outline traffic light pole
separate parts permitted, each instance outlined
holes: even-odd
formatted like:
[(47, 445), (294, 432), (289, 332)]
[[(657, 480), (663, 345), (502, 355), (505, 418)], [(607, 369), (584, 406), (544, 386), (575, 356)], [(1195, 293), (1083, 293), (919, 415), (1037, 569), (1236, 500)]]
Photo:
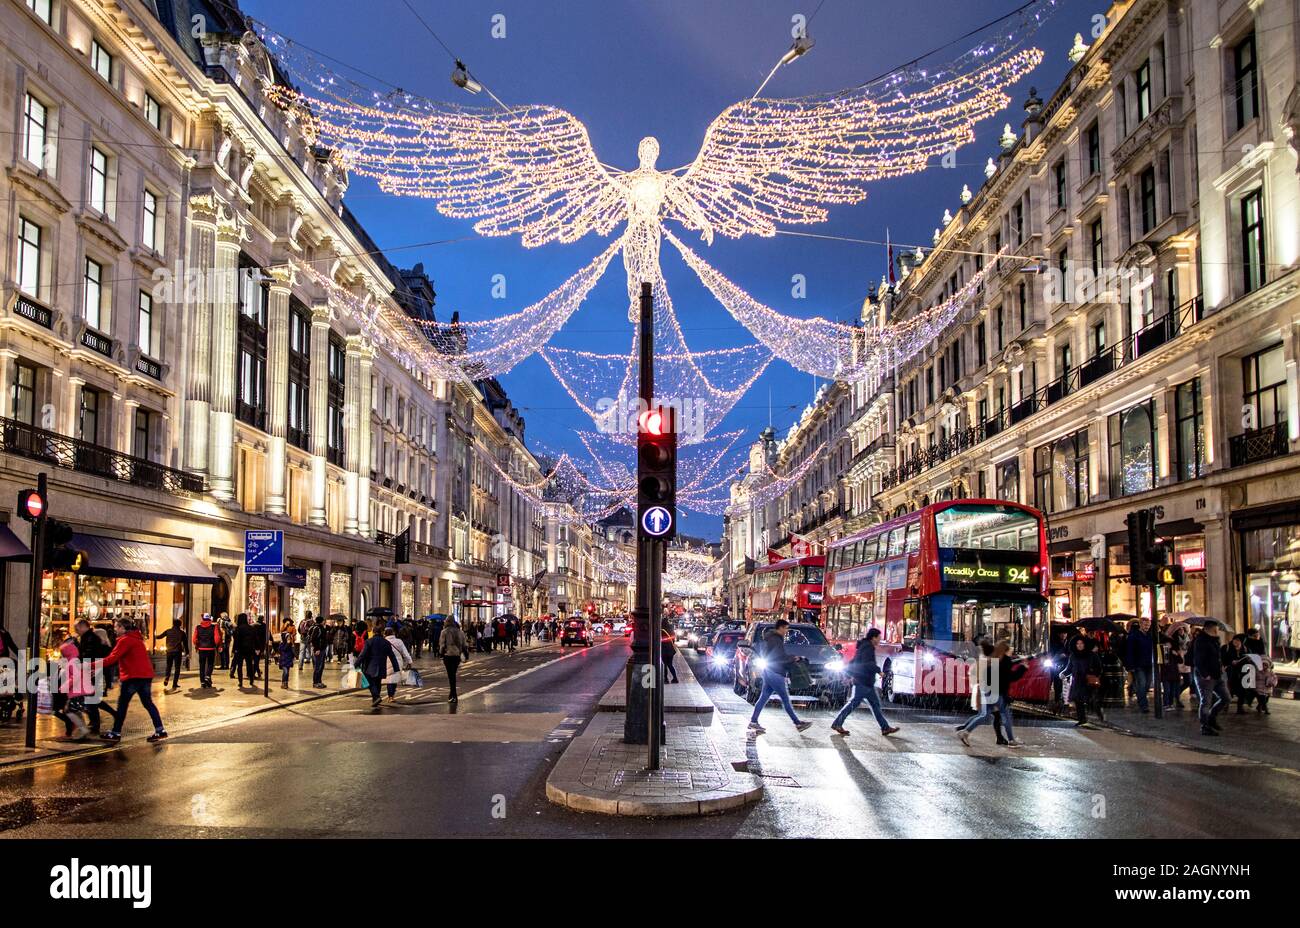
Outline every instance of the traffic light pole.
[[(648, 769), (659, 769), (662, 738), (662, 655), (659, 643), (661, 622), (659, 616), (662, 587), (661, 567), (666, 550), (665, 543), (648, 536), (638, 527), (635, 603), (632, 610), (633, 624), (632, 653), (627, 664), (626, 689), (625, 743), (648, 745)], [(654, 401), (654, 332), (653, 291), (650, 283), (642, 283), (640, 300), (639, 379), (640, 412), (649, 411)], [(638, 429), (642, 419), (638, 414)]]
[[(38, 654), (41, 623), (41, 585), (43, 576), (46, 529), (48, 514), (48, 505), (44, 505), (32, 528), (31, 567), (27, 653), (28, 665), (17, 670), (22, 680), (31, 679), (28, 672), (33, 656)], [(25, 747), (30, 750), (36, 749), (37, 696), (35, 687), (28, 687), (25, 726)], [(37, 493), (43, 501), (48, 501), (46, 473), (42, 472), (37, 475)]]

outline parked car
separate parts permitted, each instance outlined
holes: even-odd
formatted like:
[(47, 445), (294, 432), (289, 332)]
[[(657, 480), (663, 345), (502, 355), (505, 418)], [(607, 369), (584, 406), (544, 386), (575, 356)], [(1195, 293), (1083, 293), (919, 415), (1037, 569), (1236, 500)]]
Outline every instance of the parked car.
[[(793, 623), (785, 644), (786, 651), (792, 658), (803, 658), (804, 662), (797, 668), (792, 668), (790, 691), (791, 697), (815, 701), (827, 705), (841, 703), (851, 682), (844, 671), (845, 663), (837, 648), (830, 645), (821, 629), (811, 623)], [(761, 673), (765, 664), (763, 656), (763, 636), (774, 626), (774, 622), (757, 622), (750, 625), (741, 639), (737, 642), (733, 664), (733, 690), (751, 703), (757, 702), (762, 686)]]
[(566, 622), (560, 641), (561, 646), (578, 645), (589, 647), (594, 644), (594, 637), (586, 622), (581, 620), (574, 619)]

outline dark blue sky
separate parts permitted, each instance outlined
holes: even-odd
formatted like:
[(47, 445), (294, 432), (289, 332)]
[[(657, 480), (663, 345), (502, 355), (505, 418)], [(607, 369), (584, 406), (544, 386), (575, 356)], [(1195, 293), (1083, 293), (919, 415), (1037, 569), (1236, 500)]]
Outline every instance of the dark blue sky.
[[(762, 3), (737, 0), (489, 0), (411, 0), (423, 16), (478, 77), (507, 103), (537, 102), (563, 107), (585, 122), (598, 156), (607, 163), (631, 169), (641, 137), (654, 134), (661, 142), (661, 169), (692, 161), (708, 125), (727, 105), (752, 95), (790, 41), (792, 14), (816, 15), (808, 31), (817, 44), (809, 54), (777, 73), (763, 96), (791, 96), (857, 85), (1018, 6), (1021, 0), (919, 0), (890, 3), (860, 0), (800, 0)], [(436, 285), (439, 319), (456, 310), (470, 320), (502, 315), (540, 299), (603, 249), (606, 242), (591, 236), (574, 244), (524, 249), (515, 238), (480, 238), (434, 247), (401, 247), (472, 234), (469, 221), (444, 219), (427, 200), (390, 198), (359, 177), (346, 200), (393, 262), (406, 268), (421, 260)], [(977, 128), (977, 141), (957, 154), (957, 166), (878, 184), (860, 205), (832, 209), (830, 222), (796, 230), (882, 241), (888, 226), (894, 241), (927, 247), (945, 209), (957, 210), (963, 183), (976, 190), (1005, 121), (1019, 129), (1029, 85), (1046, 99), (1069, 68), (1066, 54), (1076, 31), (1088, 36), (1096, 3), (1065, 0), (1036, 41), (1047, 53), (1041, 68), (1014, 89), (1011, 108)], [(277, 31), (423, 96), (473, 102), (449, 81), (452, 61), (400, 0), (314, 0), (312, 4), (243, 0), (245, 10)], [(694, 235), (683, 239), (756, 298), (787, 314), (851, 320), (885, 266), (884, 248), (779, 235), (774, 238), (719, 239), (706, 251)], [(593, 425), (535, 356), (501, 379), (526, 418), (530, 445), (582, 452), (573, 430)], [(733, 322), (666, 244), (662, 258), (671, 294), (692, 349), (750, 344), (753, 337)], [(776, 361), (724, 421), (725, 430), (745, 429), (747, 443), (770, 419), (782, 434), (813, 396), (814, 378)], [(600, 284), (554, 344), (596, 351), (625, 351), (630, 339), (622, 267), (617, 258)], [(688, 513), (681, 531), (713, 538), (720, 534), (722, 517)], [(791, 278), (798, 273), (807, 279), (806, 299), (791, 298)], [(492, 281), (500, 273), (507, 279), (507, 300), (492, 299)], [(495, 14), (505, 16), (506, 38), (491, 37)]]

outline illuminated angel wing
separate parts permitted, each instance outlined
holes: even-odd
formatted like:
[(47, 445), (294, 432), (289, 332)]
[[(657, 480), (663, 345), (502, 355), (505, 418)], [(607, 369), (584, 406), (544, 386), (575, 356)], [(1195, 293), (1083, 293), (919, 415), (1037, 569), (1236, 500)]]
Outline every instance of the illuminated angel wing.
[(304, 128), (319, 145), (329, 148), (349, 171), (374, 178), (385, 193), (433, 199), (441, 213), (449, 217), (475, 219), (474, 230), (482, 235), (520, 235), (526, 247), (554, 241), (571, 242), (592, 231), (605, 234), (626, 217), (626, 198), (596, 157), (584, 125), (570, 113), (555, 107), (536, 105), (497, 109), (464, 108), (395, 94), (360, 100), (355, 92), (338, 93), (327, 83), (305, 91), (286, 88), (271, 89), (286, 109), (298, 114)]
[(779, 223), (804, 224), (826, 221), (828, 205), (856, 203), (865, 197), (868, 182), (922, 171), (933, 158), (974, 140), (974, 125), (1005, 107), (1010, 101), (1005, 89), (1039, 64), (1043, 54), (1037, 49), (1006, 50), (998, 54), (985, 45), (937, 73), (914, 66), (878, 81), (845, 91), (786, 100), (758, 98), (731, 105), (709, 126), (698, 158), (670, 184), (668, 215), (694, 230), (711, 230), (733, 238), (749, 234), (773, 236)]

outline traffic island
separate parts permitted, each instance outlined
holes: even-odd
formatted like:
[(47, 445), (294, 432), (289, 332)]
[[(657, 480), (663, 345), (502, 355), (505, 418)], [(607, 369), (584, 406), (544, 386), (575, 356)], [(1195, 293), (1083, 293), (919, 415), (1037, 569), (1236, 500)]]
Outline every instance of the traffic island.
[(661, 750), (661, 770), (647, 770), (647, 746), (623, 743), (624, 712), (606, 711), (597, 714), (583, 734), (570, 743), (547, 779), (546, 791), (549, 801), (576, 811), (636, 817), (676, 817), (714, 814), (756, 802), (763, 796), (762, 779), (752, 774), (739, 772), (722, 756), (711, 734), (711, 728), (697, 712), (665, 716), (667, 735)]

